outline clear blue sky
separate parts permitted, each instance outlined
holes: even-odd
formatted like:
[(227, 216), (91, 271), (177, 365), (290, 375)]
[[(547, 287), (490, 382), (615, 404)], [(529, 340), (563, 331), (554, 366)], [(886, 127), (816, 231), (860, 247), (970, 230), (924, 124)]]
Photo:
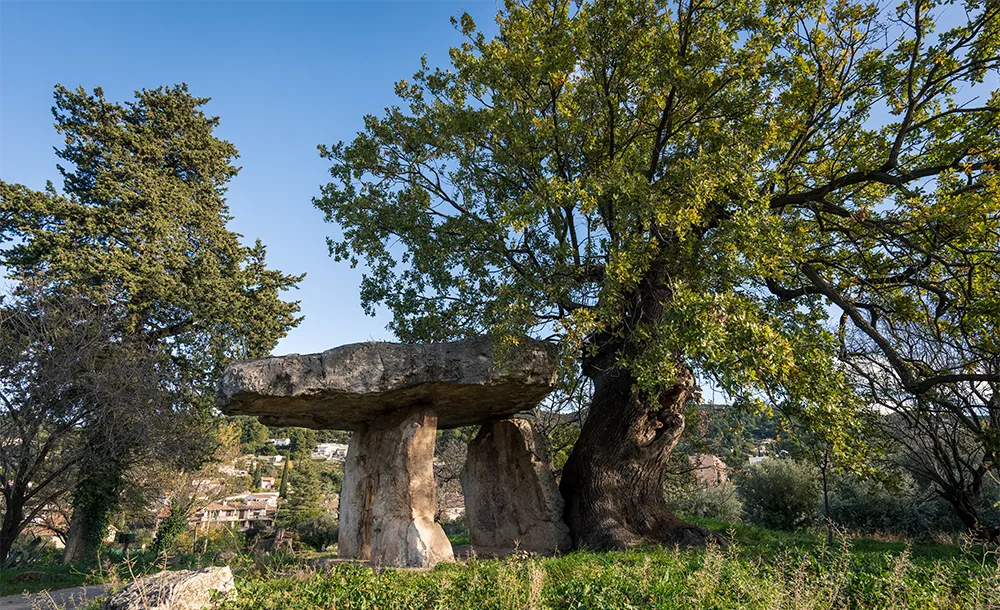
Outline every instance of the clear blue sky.
[(228, 199), (234, 219), (230, 226), (250, 242), (259, 236), (267, 246), (270, 265), (288, 272), (309, 274), (299, 289), (287, 295), (301, 301), (305, 321), (278, 344), (275, 353), (313, 352), (356, 341), (390, 338), (387, 313), (371, 318), (364, 315), (357, 298), (361, 272), (329, 259), (324, 238), (335, 230), (310, 203), (327, 179), (328, 163), (319, 158), (316, 145), (352, 139), (366, 113), (376, 114), (394, 102), (393, 82), (412, 76), (425, 52), (434, 66), (447, 63), (447, 50), (462, 40), (448, 19), (468, 11), (488, 33), (494, 32), (495, 1), (429, 2), (26, 2), (0, 0), (0, 179), (41, 189), (49, 179), (60, 186), (53, 147), (60, 145), (51, 114), (53, 85), (102, 87), (110, 100), (130, 99), (134, 90), (186, 82), (195, 95), (213, 98), (206, 110), (222, 118), (218, 134), (238, 147), (242, 171), (232, 183)]

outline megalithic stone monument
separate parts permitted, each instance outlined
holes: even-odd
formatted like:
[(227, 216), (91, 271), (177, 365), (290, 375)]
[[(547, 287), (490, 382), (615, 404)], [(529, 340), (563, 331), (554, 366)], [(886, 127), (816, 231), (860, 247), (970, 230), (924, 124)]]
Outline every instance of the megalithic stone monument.
[[(254, 415), (267, 425), (350, 430), (352, 435), (346, 460), (340, 508), (339, 553), (343, 557), (370, 561), (377, 565), (424, 567), (453, 559), (452, 548), (441, 527), (434, 522), (435, 490), (432, 467), (436, 429), (484, 423), (492, 431), (499, 421), (537, 405), (556, 385), (556, 358), (551, 345), (523, 338), (516, 347), (500, 349), (487, 336), (446, 343), (420, 344), (364, 343), (342, 346), (318, 354), (275, 357), (233, 363), (219, 381), (218, 404), (227, 415)], [(494, 525), (469, 518), (470, 536), (496, 544), (515, 533), (543, 532), (548, 539), (562, 529), (549, 523), (555, 514), (558, 493), (550, 474), (536, 481), (537, 460), (525, 462), (531, 467), (499, 465), (490, 473), (489, 454), (506, 460), (507, 452), (475, 452), (476, 467), (466, 467), (465, 489), (495, 489), (498, 484), (524, 488), (544, 506), (532, 509), (529, 498), (519, 506), (519, 518), (530, 519), (540, 514), (547, 524), (539, 529), (510, 516), (501, 536), (486, 531)], [(529, 429), (525, 433), (530, 450), (514, 452), (522, 461), (537, 448)], [(533, 547), (567, 548), (569, 534), (553, 543), (539, 541)], [(524, 432), (525, 423), (510, 430)]]

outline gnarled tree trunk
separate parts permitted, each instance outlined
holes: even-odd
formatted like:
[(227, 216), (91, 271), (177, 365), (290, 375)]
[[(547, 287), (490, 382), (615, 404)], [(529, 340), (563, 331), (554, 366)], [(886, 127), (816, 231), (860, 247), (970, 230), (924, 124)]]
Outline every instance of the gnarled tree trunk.
[(103, 539), (107, 533), (108, 519), (118, 506), (124, 483), (125, 466), (118, 462), (109, 459), (103, 468), (95, 466), (77, 485), (74, 495), (73, 509), (62, 562), (66, 564), (82, 561), (91, 561), (96, 558)]
[(594, 382), (593, 401), (579, 438), (564, 468), (560, 488), (566, 502), (565, 517), (577, 548), (604, 549), (626, 548), (640, 544), (663, 542), (686, 544), (705, 542), (706, 532), (679, 519), (668, 509), (663, 482), (668, 457), (676, 445), (684, 428), (684, 404), (697, 392), (693, 374), (687, 369), (682, 370), (674, 386), (654, 400), (638, 392), (635, 378), (625, 369), (612, 365), (605, 368), (591, 362), (583, 370)]
[(22, 528), (24, 516), (24, 509), (23, 504), (20, 499), (22, 497), (20, 493), (15, 492), (10, 494), (5, 504), (7, 504), (0, 527), (0, 564), (3, 564), (7, 560), (14, 543)]

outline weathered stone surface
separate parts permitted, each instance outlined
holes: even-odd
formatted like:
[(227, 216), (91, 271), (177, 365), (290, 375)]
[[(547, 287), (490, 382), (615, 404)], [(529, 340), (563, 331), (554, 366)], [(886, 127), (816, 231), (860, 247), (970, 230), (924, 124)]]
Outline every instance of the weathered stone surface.
[(374, 459), (369, 452), (371, 443), (366, 426), (352, 434), (344, 465), (344, 473), (339, 505), (338, 550), (339, 557), (368, 561), (371, 555), (372, 502), (374, 498)]
[(217, 591), (224, 596), (235, 597), (235, 592), (233, 575), (229, 567), (211, 567), (196, 571), (167, 571), (135, 580), (106, 601), (103, 610), (200, 610), (211, 605), (212, 591)]
[(341, 557), (368, 560), (374, 564), (408, 567), (430, 567), (441, 561), (454, 561), (454, 555), (450, 543), (439, 524), (434, 522), (435, 506), (435, 487), (432, 468), (436, 428), (436, 415), (432, 409), (419, 407), (396, 412), (374, 421), (352, 435), (345, 467), (344, 485), (341, 499), (339, 549)]
[(569, 530), (562, 518), (564, 505), (541, 440), (526, 420), (509, 419), (483, 425), (476, 437), (469, 445), (466, 463), (461, 476), (466, 506), (466, 519), (473, 548), (481, 555), (504, 554), (516, 549), (545, 554), (560, 550), (569, 550), (572, 546)]
[(525, 338), (510, 354), (499, 355), (488, 336), (453, 342), (425, 344), (361, 343), (334, 348), (319, 354), (283, 356), (233, 363), (221, 378), (217, 399), (224, 413), (231, 415), (256, 415), (267, 425), (357, 430), (376, 418), (392, 412), (418, 406), (432, 406), (437, 413), (439, 426), (446, 428), (478, 423), (532, 408), (554, 388), (556, 377), (556, 358), (549, 345)]

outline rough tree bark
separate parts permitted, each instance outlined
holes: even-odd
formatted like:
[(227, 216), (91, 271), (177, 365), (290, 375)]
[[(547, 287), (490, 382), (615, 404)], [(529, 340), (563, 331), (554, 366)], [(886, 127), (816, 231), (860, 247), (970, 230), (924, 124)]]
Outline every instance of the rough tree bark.
[(622, 356), (634, 356), (641, 349), (624, 338), (646, 321), (657, 320), (662, 315), (663, 307), (673, 296), (665, 278), (669, 277), (669, 249), (665, 245), (664, 256), (651, 263), (644, 279), (626, 299), (631, 305), (619, 330), (593, 337), (592, 350), (584, 350), (582, 373), (593, 381), (594, 393), (581, 433), (563, 470), (560, 489), (565, 501), (565, 518), (576, 548), (619, 549), (646, 543), (702, 544), (711, 536), (721, 542), (723, 538), (680, 519), (668, 508), (664, 482), (669, 457), (684, 431), (686, 402), (695, 397), (698, 391), (693, 372), (676, 359), (677, 372), (671, 385), (654, 396), (642, 392), (634, 374), (620, 364)]
[(676, 384), (654, 401), (638, 392), (635, 378), (623, 368), (592, 361), (585, 364), (584, 373), (594, 381), (594, 397), (580, 436), (564, 468), (560, 488), (566, 502), (565, 519), (570, 528), (576, 548), (605, 549), (626, 548), (645, 543), (663, 543), (695, 544), (704, 542), (708, 532), (683, 521), (669, 510), (663, 484), (668, 457), (676, 445), (684, 428), (684, 405), (697, 391), (692, 371), (683, 370)]
[(9, 498), (7, 499), (2, 524), (0, 527), (0, 564), (3, 564), (8, 558), (14, 543), (22, 528), (24, 516), (23, 505), (19, 502), (20, 494), (12, 494), (13, 501)]
[(89, 529), (84, 511), (77, 509), (72, 512), (63, 555), (63, 564), (69, 564), (83, 560), (86, 554), (85, 532)]

